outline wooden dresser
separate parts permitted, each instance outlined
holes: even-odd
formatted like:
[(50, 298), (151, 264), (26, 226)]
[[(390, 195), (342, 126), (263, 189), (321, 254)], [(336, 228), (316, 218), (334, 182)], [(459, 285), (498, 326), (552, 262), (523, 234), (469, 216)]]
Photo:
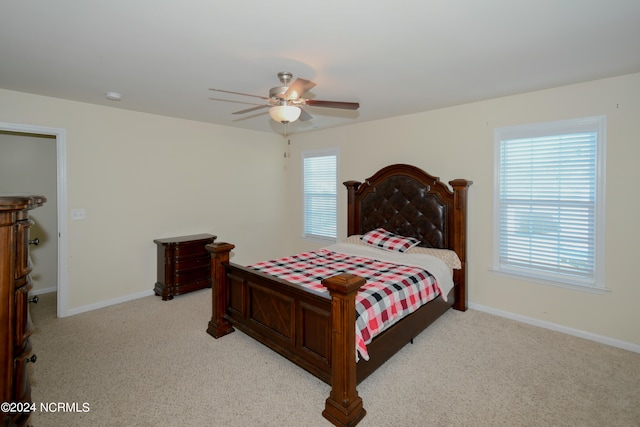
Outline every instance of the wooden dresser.
[(29, 313), (29, 292), (33, 286), (29, 274), (32, 269), (29, 256), (29, 244), (37, 244), (37, 239), (30, 240), (29, 231), (34, 223), (29, 217), (29, 211), (42, 205), (47, 199), (42, 196), (19, 194), (0, 194), (0, 372), (2, 376), (0, 380), (0, 402), (10, 402), (13, 406), (10, 410), (19, 412), (0, 412), (3, 426), (25, 425), (29, 416), (29, 409), (32, 404), (30, 383), (26, 367), (27, 363), (36, 362), (36, 357), (32, 350), (29, 338), (32, 332)]
[(171, 300), (173, 296), (212, 286), (210, 253), (204, 246), (213, 242), (217, 236), (209, 234), (193, 235), (153, 240), (157, 245), (157, 280), (154, 290), (156, 295), (161, 296), (163, 300)]

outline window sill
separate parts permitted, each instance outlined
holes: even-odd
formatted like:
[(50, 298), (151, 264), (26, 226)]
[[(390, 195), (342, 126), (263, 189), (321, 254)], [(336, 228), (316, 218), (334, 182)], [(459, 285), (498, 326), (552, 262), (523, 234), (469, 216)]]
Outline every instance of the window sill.
[(530, 282), (572, 290), (580, 291), (602, 295), (609, 293), (611, 290), (607, 288), (563, 282), (546, 279), (539, 277), (532, 276), (503, 271), (495, 268), (489, 268), (489, 271), (499, 276), (507, 277), (524, 281)]
[(334, 238), (322, 237), (316, 236), (302, 235), (301, 238), (306, 241), (323, 244), (327, 245), (336, 243), (338, 239)]

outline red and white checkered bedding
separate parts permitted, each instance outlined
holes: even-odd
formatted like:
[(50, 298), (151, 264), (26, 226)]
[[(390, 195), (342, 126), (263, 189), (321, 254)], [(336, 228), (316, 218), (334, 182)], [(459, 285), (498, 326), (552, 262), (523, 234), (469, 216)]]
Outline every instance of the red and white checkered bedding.
[(356, 350), (364, 360), (370, 359), (366, 347), (376, 335), (425, 304), (440, 295), (445, 299), (453, 284), (448, 267), (440, 260), (428, 255), (393, 254), (377, 249), (357, 246), (345, 243), (339, 243), (325, 248), (279, 259), (261, 262), (248, 266), (259, 271), (314, 290), (329, 292), (319, 281), (340, 273), (349, 273), (365, 278), (367, 282), (356, 295)]

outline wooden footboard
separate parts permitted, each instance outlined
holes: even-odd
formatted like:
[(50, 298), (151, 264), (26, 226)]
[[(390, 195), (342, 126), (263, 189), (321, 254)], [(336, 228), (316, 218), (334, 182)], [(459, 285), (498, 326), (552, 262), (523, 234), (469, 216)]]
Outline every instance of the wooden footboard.
[(366, 413), (356, 389), (357, 381), (355, 331), (355, 299), (358, 289), (365, 283), (364, 279), (348, 274), (342, 274), (323, 280), (322, 284), (329, 289), (329, 295), (318, 292), (312, 292), (302, 287), (229, 262), (229, 253), (235, 246), (227, 243), (214, 243), (206, 246), (212, 256), (212, 316), (207, 332), (217, 339), (234, 331), (234, 327), (261, 342), (332, 386), (323, 414), (332, 423), (339, 426), (354, 426)]

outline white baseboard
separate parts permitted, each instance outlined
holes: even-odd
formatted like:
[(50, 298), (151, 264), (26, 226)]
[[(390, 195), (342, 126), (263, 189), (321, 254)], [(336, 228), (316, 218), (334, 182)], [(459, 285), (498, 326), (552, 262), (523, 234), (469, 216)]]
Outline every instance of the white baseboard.
[(468, 307), (472, 309), (525, 323), (574, 336), (612, 346), (637, 353), (640, 353), (640, 345), (611, 338), (576, 329), (571, 328), (549, 322), (512, 313), (477, 304), (469, 303)]
[(76, 308), (68, 310), (63, 313), (59, 313), (59, 317), (67, 317), (86, 312), (94, 310), (121, 303), (135, 300), (141, 298), (149, 296), (154, 295), (154, 290), (149, 290), (117, 298), (83, 306)]
[(49, 287), (51, 288), (40, 289), (34, 290), (32, 290), (28, 293), (31, 295), (38, 295), (50, 293), (57, 292), (57, 287)]

